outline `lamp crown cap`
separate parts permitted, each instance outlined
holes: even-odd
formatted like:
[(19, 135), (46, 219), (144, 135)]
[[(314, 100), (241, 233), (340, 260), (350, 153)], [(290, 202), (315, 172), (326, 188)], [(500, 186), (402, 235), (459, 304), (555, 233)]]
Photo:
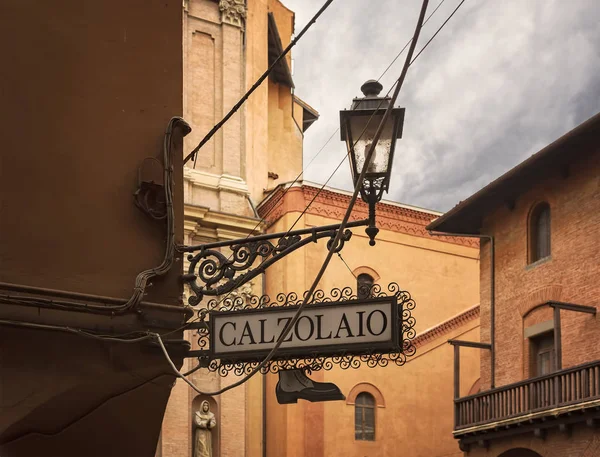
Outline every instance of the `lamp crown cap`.
[(375, 80), (370, 80), (366, 81), (361, 87), (361, 91), (362, 91), (365, 97), (373, 96), (377, 97), (383, 88), (382, 84)]

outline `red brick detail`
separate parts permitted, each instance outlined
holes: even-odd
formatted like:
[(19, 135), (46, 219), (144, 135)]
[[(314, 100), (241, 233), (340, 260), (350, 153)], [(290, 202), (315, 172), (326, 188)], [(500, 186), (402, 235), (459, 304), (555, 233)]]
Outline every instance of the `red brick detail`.
[[(342, 193), (310, 186), (304, 185), (284, 190), (281, 186), (265, 201), (259, 205), (258, 212), (261, 217), (265, 218), (267, 224), (271, 225), (285, 214), (289, 212), (301, 212), (308, 206), (306, 213), (338, 220), (343, 218), (350, 201), (350, 196)], [(392, 231), (475, 248), (479, 248), (479, 240), (475, 238), (466, 238), (442, 236), (433, 237), (424, 229), (430, 222), (438, 217), (438, 214), (426, 211), (383, 203), (377, 203), (377, 224), (379, 228)], [(350, 218), (351, 221), (366, 219), (368, 215), (368, 206), (361, 200), (357, 200)]]
[(557, 301), (561, 301), (562, 285), (548, 285), (539, 288), (531, 292), (528, 296), (521, 300), (519, 307), (520, 314), (524, 317), (532, 310), (542, 304), (552, 300)]
[(367, 266), (359, 266), (352, 271), (353, 274), (357, 279), (360, 274), (367, 274), (372, 277), (374, 281), (376, 281), (380, 279), (380, 275), (373, 269)]
[(451, 318), (432, 328), (425, 331), (420, 334), (413, 340), (413, 344), (417, 347), (424, 345), (444, 335), (474, 319), (479, 318), (480, 312), (479, 304), (473, 307)]
[(354, 405), (357, 397), (360, 393), (365, 392), (369, 393), (373, 396), (375, 400), (375, 404), (379, 407), (385, 407), (385, 401), (383, 396), (380, 390), (374, 385), (370, 383), (364, 382), (358, 384), (352, 388), (346, 399), (346, 404), (350, 405)]
[(495, 456), (502, 457), (506, 455), (522, 455), (513, 451), (517, 449), (528, 449), (544, 457), (600, 457), (600, 431), (582, 426), (572, 428), (570, 433), (559, 432), (558, 428), (548, 429), (545, 439), (536, 438), (532, 433), (525, 433), (508, 438), (489, 441), (489, 448), (473, 446), (467, 456), (472, 457), (484, 457)]

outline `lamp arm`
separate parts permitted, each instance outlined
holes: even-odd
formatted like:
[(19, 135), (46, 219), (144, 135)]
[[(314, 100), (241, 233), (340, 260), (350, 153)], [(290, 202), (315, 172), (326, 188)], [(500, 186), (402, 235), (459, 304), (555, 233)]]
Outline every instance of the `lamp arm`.
[[(302, 229), (285, 233), (267, 234), (241, 239), (195, 246), (187, 246), (179, 249), (189, 253), (188, 258), (189, 264), (188, 273), (182, 276), (183, 281), (189, 284), (192, 294), (188, 300), (191, 306), (198, 305), (204, 296), (217, 296), (228, 293), (248, 282), (262, 273), (270, 266), (301, 247), (324, 238), (329, 238), (327, 248), (331, 249), (340, 228), (341, 224), (334, 224), (325, 226)], [(340, 236), (333, 252), (339, 252), (343, 247), (346, 241), (350, 240), (352, 232), (346, 228)], [(348, 223), (347, 227), (365, 226), (370, 223), (370, 219)], [(233, 253), (228, 257), (218, 250), (221, 247), (229, 247)]]

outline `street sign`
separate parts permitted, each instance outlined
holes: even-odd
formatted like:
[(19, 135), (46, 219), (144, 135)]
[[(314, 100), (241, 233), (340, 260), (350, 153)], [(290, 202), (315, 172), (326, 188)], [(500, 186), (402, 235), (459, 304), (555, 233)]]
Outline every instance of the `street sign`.
[(379, 284), (370, 285), (369, 290), (360, 290), (371, 298), (359, 299), (351, 288), (333, 289), (328, 293), (318, 290), (314, 292), (312, 302), (304, 307), (299, 318), (270, 362), (262, 363), (281, 335), (287, 323), (291, 322), (306, 294), (300, 295), (293, 292), (277, 294), (273, 300), (267, 295), (236, 295), (222, 300), (217, 298), (206, 301), (203, 308), (198, 310), (198, 321), (187, 328), (196, 328), (198, 337), (195, 349), (188, 352), (188, 357), (197, 357), (202, 365), (224, 377), (232, 372), (237, 375), (248, 374), (259, 365), (262, 373), (299, 369), (328, 370), (338, 365), (341, 369), (358, 368), (363, 365), (369, 367), (402, 366), (417, 351), (412, 341), (416, 337), (415, 326), (416, 321), (412, 313), (416, 305), (409, 292), (401, 289), (396, 283), (389, 283), (386, 293)]
[[(324, 357), (342, 354), (349, 355), (358, 355), (376, 352), (383, 353), (397, 351), (402, 348), (402, 310), (398, 303), (396, 295), (368, 299), (331, 302), (309, 305), (304, 308), (301, 315), (276, 354), (275, 359), (285, 359), (291, 357), (319, 356)], [(225, 359), (231, 361), (242, 362), (266, 356), (273, 347), (297, 311), (298, 306), (289, 306), (229, 311), (211, 311), (210, 316), (210, 359)]]

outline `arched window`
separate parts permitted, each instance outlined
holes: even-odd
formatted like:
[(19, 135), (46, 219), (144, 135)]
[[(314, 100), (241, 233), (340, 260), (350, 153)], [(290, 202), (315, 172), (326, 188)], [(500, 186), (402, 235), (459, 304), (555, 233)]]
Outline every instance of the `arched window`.
[(359, 299), (369, 298), (371, 295), (371, 288), (374, 282), (373, 277), (366, 273), (358, 274), (357, 281), (357, 295)]
[(358, 440), (375, 441), (375, 400), (373, 396), (366, 392), (362, 392), (356, 397), (355, 404), (355, 439)]
[(532, 263), (550, 256), (551, 252), (551, 229), (550, 208), (548, 204), (544, 202), (539, 204), (533, 209), (530, 217), (529, 238), (529, 263)]

